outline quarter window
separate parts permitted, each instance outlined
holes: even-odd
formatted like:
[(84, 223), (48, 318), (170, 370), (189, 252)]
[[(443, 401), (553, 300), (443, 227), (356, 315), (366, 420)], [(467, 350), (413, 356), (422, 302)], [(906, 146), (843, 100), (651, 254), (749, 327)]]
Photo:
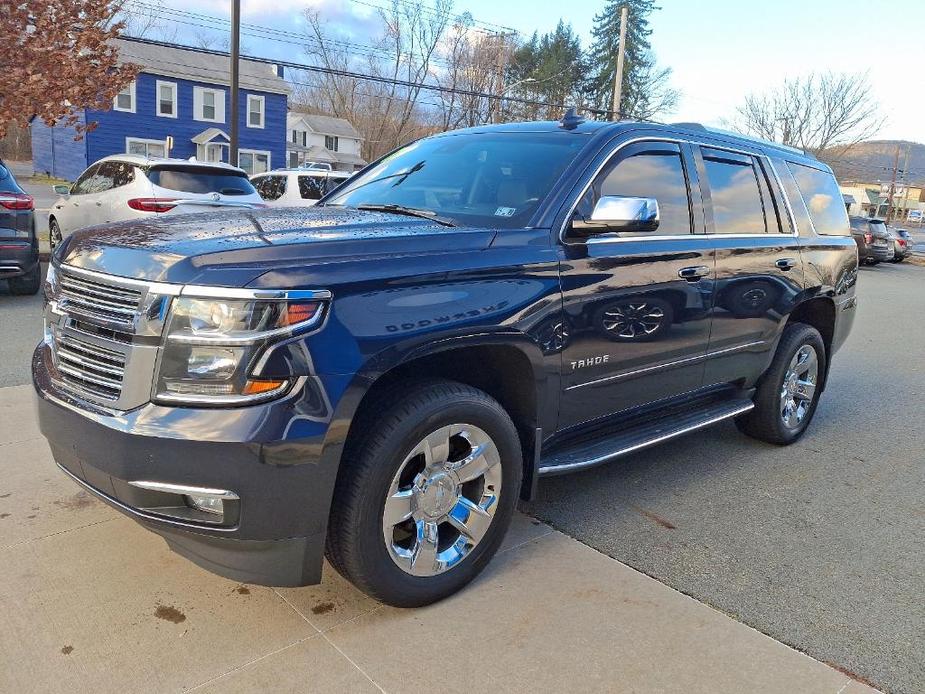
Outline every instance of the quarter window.
[[(680, 152), (675, 149), (656, 145), (650, 150), (646, 149), (620, 160), (594, 187), (594, 201), (605, 195), (614, 196), (655, 198), (658, 203), (660, 221), (656, 235), (685, 235), (691, 233), (690, 205), (687, 182)], [(588, 201), (581, 212), (589, 215), (594, 206)], [(648, 147), (643, 143), (642, 148)]]
[(816, 233), (824, 235), (848, 235), (850, 231), (846, 210), (842, 195), (834, 176), (827, 172), (803, 165), (788, 162), (788, 166), (795, 179)]
[(713, 213), (714, 233), (723, 234), (763, 234), (767, 232), (763, 203), (755, 170), (751, 157), (731, 153), (727, 155), (717, 150), (704, 150), (704, 161), (710, 192)]

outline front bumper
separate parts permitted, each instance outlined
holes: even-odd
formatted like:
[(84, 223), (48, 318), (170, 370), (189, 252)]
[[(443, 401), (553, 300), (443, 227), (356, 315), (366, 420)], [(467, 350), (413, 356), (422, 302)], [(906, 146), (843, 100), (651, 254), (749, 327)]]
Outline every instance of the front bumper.
[[(201, 409), (166, 407), (150, 403), (127, 412), (111, 412), (75, 398), (53, 380), (45, 363), (50, 357), (46, 345), (40, 343), (32, 359), (40, 429), (49, 442), (55, 461), (67, 474), (104, 501), (163, 537), (172, 549), (214, 573), (242, 582), (280, 586), (310, 585), (320, 581), (326, 525), (338, 463), (323, 464), (322, 448), (331, 413), (317, 411), (318, 396), (312, 389), (337, 386), (317, 378), (280, 401), (233, 409)], [(234, 513), (217, 523), (204, 514), (192, 512), (179, 495), (141, 489), (129, 483), (141, 480), (187, 486), (232, 490), (239, 498)]]

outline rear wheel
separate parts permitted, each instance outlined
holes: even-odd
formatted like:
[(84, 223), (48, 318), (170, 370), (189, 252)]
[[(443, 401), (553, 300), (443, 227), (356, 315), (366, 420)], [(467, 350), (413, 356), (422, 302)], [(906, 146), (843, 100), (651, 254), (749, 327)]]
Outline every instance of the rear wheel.
[(8, 279), (8, 284), (11, 295), (33, 295), (37, 294), (41, 286), (41, 264), (37, 262), (32, 271), (26, 274)]
[(800, 323), (792, 323), (786, 327), (770, 367), (763, 378), (757, 390), (754, 409), (736, 420), (737, 427), (747, 435), (772, 443), (785, 445), (794, 442), (804, 434), (815, 412), (821, 392), (821, 386), (826, 367), (826, 356), (824, 343), (820, 334), (814, 327)]
[(383, 414), (368, 418), (362, 425), (362, 438), (351, 445), (338, 480), (329, 521), (327, 555), (334, 567), (361, 590), (388, 604), (404, 607), (427, 605), (460, 590), (484, 568), (498, 549), (509, 525), (519, 493), (522, 470), (522, 454), (516, 428), (500, 404), (480, 390), (449, 381), (429, 381), (412, 386), (405, 396), (375, 409)]

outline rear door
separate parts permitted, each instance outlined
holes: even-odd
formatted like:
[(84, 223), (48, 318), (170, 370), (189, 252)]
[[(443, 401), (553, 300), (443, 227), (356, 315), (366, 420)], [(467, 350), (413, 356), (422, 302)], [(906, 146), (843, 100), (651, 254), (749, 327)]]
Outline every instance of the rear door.
[(704, 385), (738, 381), (751, 384), (763, 373), (770, 361), (782, 326), (804, 285), (804, 270), (799, 239), (788, 215), (776, 176), (769, 160), (762, 155), (716, 147), (699, 146), (695, 152), (704, 197), (705, 221), (716, 256), (716, 273), (713, 294), (712, 323)]

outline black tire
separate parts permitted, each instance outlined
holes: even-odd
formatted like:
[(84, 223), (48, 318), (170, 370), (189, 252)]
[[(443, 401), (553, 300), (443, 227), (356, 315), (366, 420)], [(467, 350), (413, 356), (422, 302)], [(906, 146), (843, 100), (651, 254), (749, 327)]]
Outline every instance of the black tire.
[(52, 217), (49, 221), (49, 244), (51, 252), (54, 252), (55, 248), (59, 245), (62, 239), (61, 231), (56, 219)]
[(903, 262), (905, 258), (905, 256), (898, 256), (894, 258), (892, 262), (897, 264)]
[[(819, 332), (812, 326), (801, 323), (792, 323), (787, 325), (779, 343), (772, 363), (760, 382), (754, 399), (755, 408), (734, 421), (740, 431), (753, 438), (780, 445), (787, 445), (796, 441), (804, 434), (816, 411), (827, 366), (824, 342)], [(785, 424), (781, 413), (782, 393), (785, 378), (792, 360), (799, 350), (806, 345), (811, 346), (815, 351), (818, 362), (816, 386), (802, 421), (795, 427), (789, 427)]]
[[(438, 601), (460, 590), (482, 571), (500, 546), (511, 520), (520, 491), (523, 461), (520, 441), (514, 424), (499, 403), (482, 391), (460, 383), (439, 380), (403, 384), (402, 395), (381, 400), (382, 405), (365, 409), (372, 413), (357, 424), (358, 438), (347, 444), (334, 494), (327, 535), (326, 555), (336, 570), (362, 591), (383, 602), (397, 607), (418, 607)], [(430, 433), (454, 423), (469, 424), (487, 432), (500, 455), (501, 489), (493, 517), (484, 535), (456, 565), (435, 576), (415, 576), (401, 568), (393, 559), (385, 541), (383, 513), (392, 482), (409, 453)]]
[(32, 271), (26, 274), (8, 279), (8, 284), (11, 295), (36, 295), (41, 287), (41, 264), (37, 262)]

